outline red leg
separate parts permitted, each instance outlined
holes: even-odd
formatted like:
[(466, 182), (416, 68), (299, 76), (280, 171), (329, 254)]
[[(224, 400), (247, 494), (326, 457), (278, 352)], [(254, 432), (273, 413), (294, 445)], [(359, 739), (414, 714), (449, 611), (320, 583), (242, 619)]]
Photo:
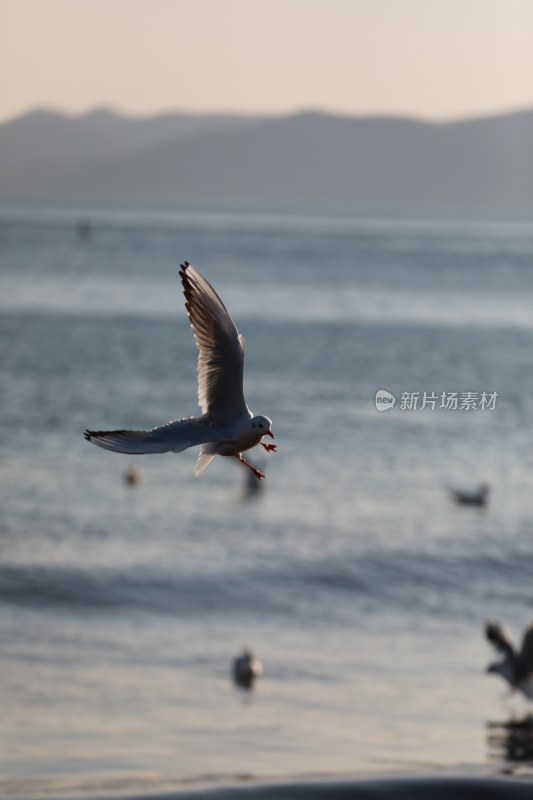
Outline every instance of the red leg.
[(261, 442), (261, 444), (267, 452), (277, 452), (277, 446), (278, 445)]
[(260, 471), (254, 467), (248, 462), (246, 461), (242, 455), (241, 453), (237, 456), (241, 462), (242, 463), (252, 471), (258, 479), (264, 479), (265, 475)]

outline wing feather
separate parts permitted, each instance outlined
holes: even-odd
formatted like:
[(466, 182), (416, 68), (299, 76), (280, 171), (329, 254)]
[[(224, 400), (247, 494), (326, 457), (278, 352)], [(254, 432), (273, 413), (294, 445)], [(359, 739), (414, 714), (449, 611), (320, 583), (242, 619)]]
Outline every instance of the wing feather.
[(194, 471), (195, 477), (198, 477), (207, 467), (210, 463), (214, 457), (214, 454), (207, 453), (202, 451), (199, 455), (196, 464)]
[(180, 272), (186, 303), (185, 303), (194, 337), (199, 350), (198, 365), (198, 401), (203, 413), (209, 414), (214, 422), (225, 422), (237, 414), (250, 413), (244, 397), (243, 384), (244, 356), (244, 341), (222, 301), (213, 288), (188, 261), (181, 265)]
[(171, 422), (148, 431), (121, 430), (109, 431), (92, 431), (86, 430), (84, 433), (85, 439), (102, 448), (115, 452), (130, 454), (144, 454), (170, 452), (180, 452), (190, 447), (214, 440), (213, 430), (206, 422), (199, 418), (192, 417)]
[(487, 640), (499, 651), (511, 655), (515, 655), (514, 642), (511, 634), (508, 628), (501, 624), (487, 620), (485, 627), (485, 632)]
[(533, 674), (533, 625), (530, 625), (526, 630), (523, 638), (521, 650), (518, 656), (517, 663), (517, 677), (519, 681), (523, 681)]

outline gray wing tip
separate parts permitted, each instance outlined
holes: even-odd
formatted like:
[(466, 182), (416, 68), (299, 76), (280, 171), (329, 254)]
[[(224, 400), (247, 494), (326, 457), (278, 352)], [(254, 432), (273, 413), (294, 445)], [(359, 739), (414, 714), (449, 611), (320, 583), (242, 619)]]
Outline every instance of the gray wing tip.
[(182, 284), (183, 292), (186, 301), (185, 305), (192, 325), (191, 313), (193, 312), (195, 287), (192, 276), (189, 274), (188, 270), (191, 265), (189, 261), (184, 261), (180, 266), (180, 275)]
[(86, 429), (84, 432), (84, 436), (85, 440), (90, 441), (112, 434), (113, 435), (122, 435), (132, 433), (124, 429), (112, 431), (93, 431)]
[(512, 654), (514, 651), (514, 645), (512, 637), (506, 626), (498, 622), (491, 620), (487, 620), (485, 624), (485, 634), (488, 641), (500, 652)]
[(496, 636), (501, 635), (501, 627), (502, 627), (500, 623), (491, 619), (486, 619), (484, 628), (486, 636), (490, 641)]
[[(191, 265), (189, 261), (184, 261), (180, 266), (180, 270), (179, 272), (181, 279), (184, 292), (186, 298), (190, 299), (191, 291), (191, 280), (189, 275), (187, 271)], [(189, 298), (187, 297), (189, 293)]]

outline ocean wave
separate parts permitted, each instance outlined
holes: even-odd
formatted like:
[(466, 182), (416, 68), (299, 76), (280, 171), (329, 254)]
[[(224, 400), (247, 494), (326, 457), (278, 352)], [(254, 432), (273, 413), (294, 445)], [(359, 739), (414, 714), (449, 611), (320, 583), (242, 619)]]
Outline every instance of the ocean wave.
[[(282, 294), (270, 284), (257, 285), (253, 295), (239, 284), (228, 284), (221, 289), (223, 296), (231, 296), (232, 313), (241, 321), (351, 323), (355, 318), (360, 324), (423, 325), (430, 327), (471, 328), (515, 328), (530, 330), (533, 326), (529, 296), (516, 292), (496, 293), (478, 289), (469, 292), (443, 289), (438, 293), (416, 288), (402, 289), (347, 283), (343, 286), (303, 286), (299, 281), (292, 284), (285, 281)], [(70, 283), (57, 276), (6, 274), (1, 276), (0, 308), (5, 312), (38, 312), (52, 314), (94, 315), (104, 317), (133, 316), (179, 319), (181, 313), (179, 296), (174, 283), (129, 276), (127, 284), (122, 277), (100, 276), (96, 287), (92, 276), (85, 275)]]
[(345, 599), (350, 605), (362, 603), (367, 611), (391, 606), (446, 616), (464, 615), (467, 607), (476, 615), (479, 608), (515, 602), (531, 602), (530, 577), (533, 567), (533, 556), (522, 552), (449, 554), (443, 553), (417, 553), (389, 550), (345, 553), (318, 559), (291, 559), (267, 566), (248, 566), (192, 572), (166, 567), (143, 566), (86, 568), (72, 565), (5, 565), (0, 568), (0, 602), (38, 608), (46, 607), (90, 611), (138, 609), (178, 615), (189, 615), (220, 610), (247, 613), (260, 609), (271, 614), (334, 614)]

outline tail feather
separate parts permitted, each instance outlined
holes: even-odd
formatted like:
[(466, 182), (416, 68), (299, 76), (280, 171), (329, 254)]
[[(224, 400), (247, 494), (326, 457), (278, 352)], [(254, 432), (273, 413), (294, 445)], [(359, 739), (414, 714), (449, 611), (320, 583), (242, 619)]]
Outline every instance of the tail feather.
[(194, 471), (194, 475), (197, 477), (207, 468), (211, 461), (214, 457), (214, 454), (204, 452), (200, 452), (196, 464)]

